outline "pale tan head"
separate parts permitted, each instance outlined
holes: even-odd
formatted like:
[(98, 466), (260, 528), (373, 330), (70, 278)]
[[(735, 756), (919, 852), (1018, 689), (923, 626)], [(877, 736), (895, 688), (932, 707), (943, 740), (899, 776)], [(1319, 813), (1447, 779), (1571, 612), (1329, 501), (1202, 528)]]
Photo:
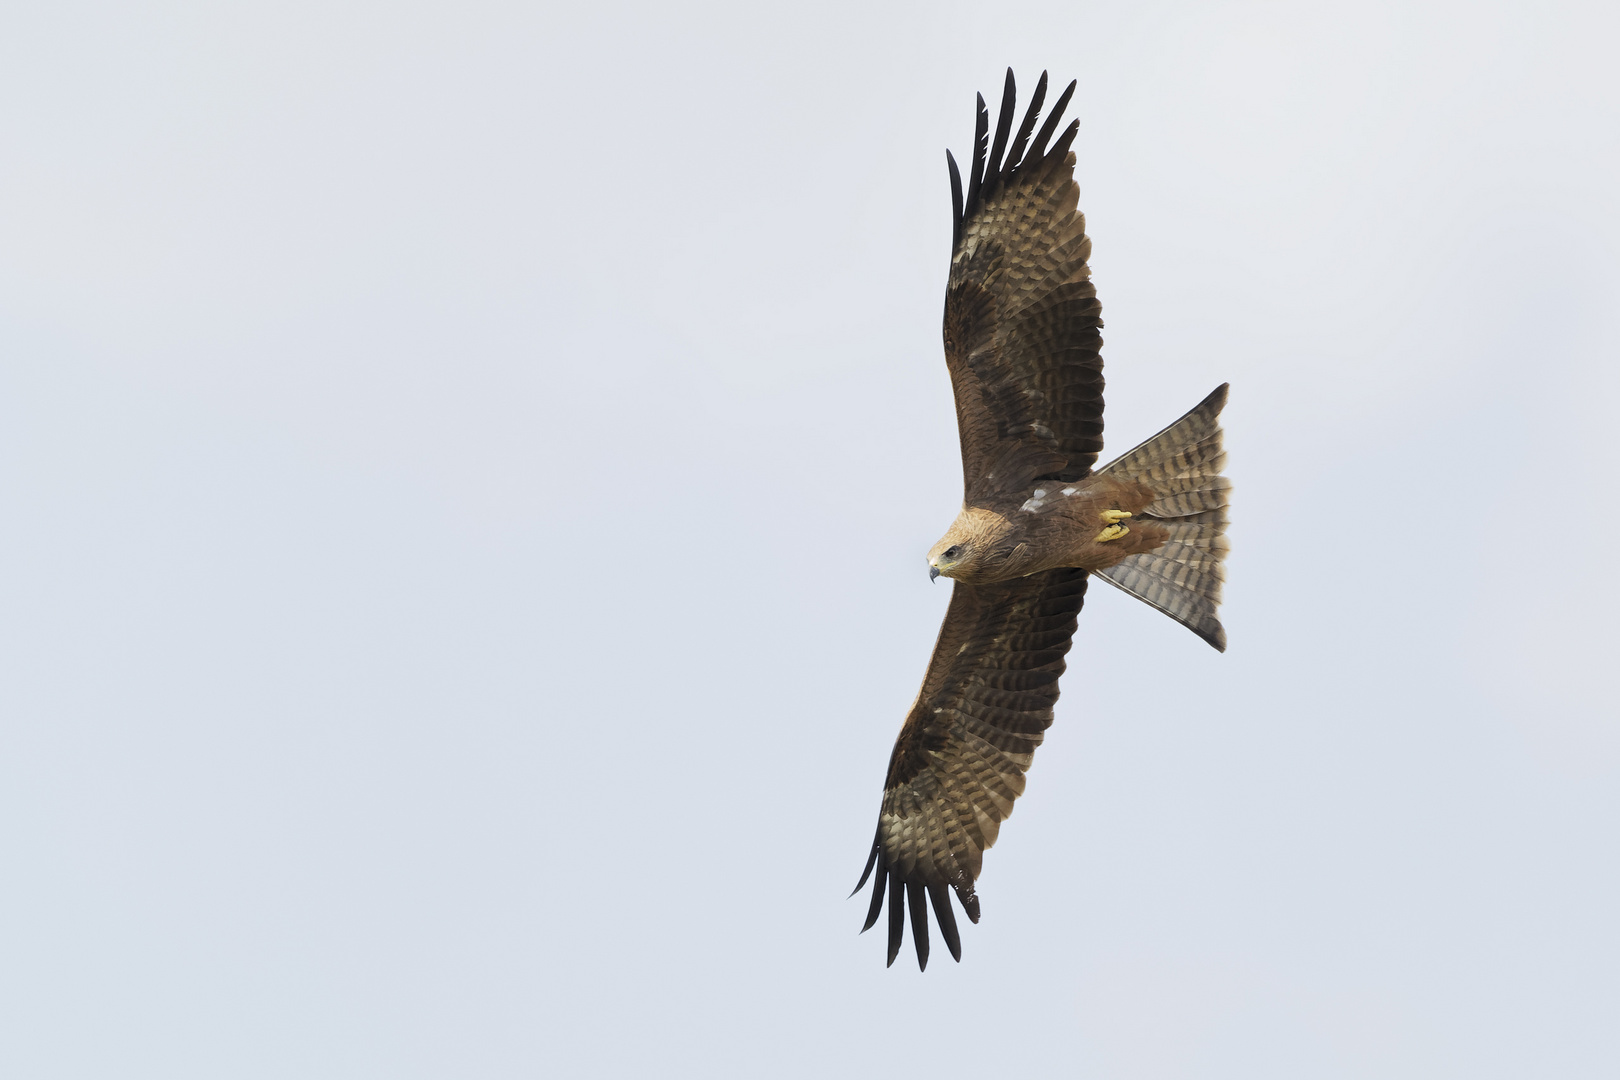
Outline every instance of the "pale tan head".
[(928, 552), (931, 579), (943, 576), (969, 582), (1000, 580), (1007, 576), (1008, 564), (1019, 545), (1013, 524), (1001, 515), (981, 507), (968, 507), (963, 509), (946, 533)]

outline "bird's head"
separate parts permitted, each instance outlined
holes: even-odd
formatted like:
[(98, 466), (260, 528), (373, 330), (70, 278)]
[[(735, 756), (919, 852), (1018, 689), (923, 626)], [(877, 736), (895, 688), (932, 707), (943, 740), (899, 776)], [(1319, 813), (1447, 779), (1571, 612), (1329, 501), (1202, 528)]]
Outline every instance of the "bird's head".
[(1011, 525), (1004, 517), (991, 511), (976, 507), (964, 509), (946, 533), (928, 552), (931, 580), (942, 576), (970, 582), (997, 579), (1012, 547), (1009, 542)]
[(966, 541), (950, 542), (951, 538), (947, 537), (939, 542), (929, 553), (930, 579), (936, 579), (940, 576), (954, 576), (953, 571), (968, 555), (971, 543)]

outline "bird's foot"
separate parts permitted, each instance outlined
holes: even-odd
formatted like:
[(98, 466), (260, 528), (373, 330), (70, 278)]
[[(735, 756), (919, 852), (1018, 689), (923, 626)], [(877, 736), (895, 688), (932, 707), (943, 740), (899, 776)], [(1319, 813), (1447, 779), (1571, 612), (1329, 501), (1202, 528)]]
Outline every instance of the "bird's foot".
[(1108, 524), (1116, 524), (1122, 520), (1130, 518), (1133, 516), (1131, 512), (1116, 510), (1109, 510), (1101, 512), (1101, 517), (1104, 522)]
[(1118, 539), (1130, 533), (1128, 527), (1116, 523), (1109, 525), (1096, 536), (1095, 542), (1106, 542)]

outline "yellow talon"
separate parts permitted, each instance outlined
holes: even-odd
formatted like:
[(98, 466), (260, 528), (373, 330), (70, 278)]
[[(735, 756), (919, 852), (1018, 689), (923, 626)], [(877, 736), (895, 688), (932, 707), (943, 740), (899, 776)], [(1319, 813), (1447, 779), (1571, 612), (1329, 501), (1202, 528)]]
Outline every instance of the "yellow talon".
[(1109, 524), (1116, 524), (1122, 520), (1127, 519), (1132, 517), (1132, 513), (1118, 510), (1108, 510), (1102, 512), (1101, 517), (1103, 521)]
[(1111, 524), (1100, 532), (1095, 539), (1095, 542), (1105, 542), (1114, 540), (1127, 535), (1129, 531), (1128, 527), (1115, 523), (1117, 524)]

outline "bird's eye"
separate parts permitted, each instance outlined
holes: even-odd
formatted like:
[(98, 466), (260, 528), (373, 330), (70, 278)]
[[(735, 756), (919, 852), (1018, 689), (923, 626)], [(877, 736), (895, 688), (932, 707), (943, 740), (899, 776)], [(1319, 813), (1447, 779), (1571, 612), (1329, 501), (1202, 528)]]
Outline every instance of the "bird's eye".
[(943, 553), (943, 557), (947, 559), (956, 559), (960, 554), (960, 546), (952, 546)]

